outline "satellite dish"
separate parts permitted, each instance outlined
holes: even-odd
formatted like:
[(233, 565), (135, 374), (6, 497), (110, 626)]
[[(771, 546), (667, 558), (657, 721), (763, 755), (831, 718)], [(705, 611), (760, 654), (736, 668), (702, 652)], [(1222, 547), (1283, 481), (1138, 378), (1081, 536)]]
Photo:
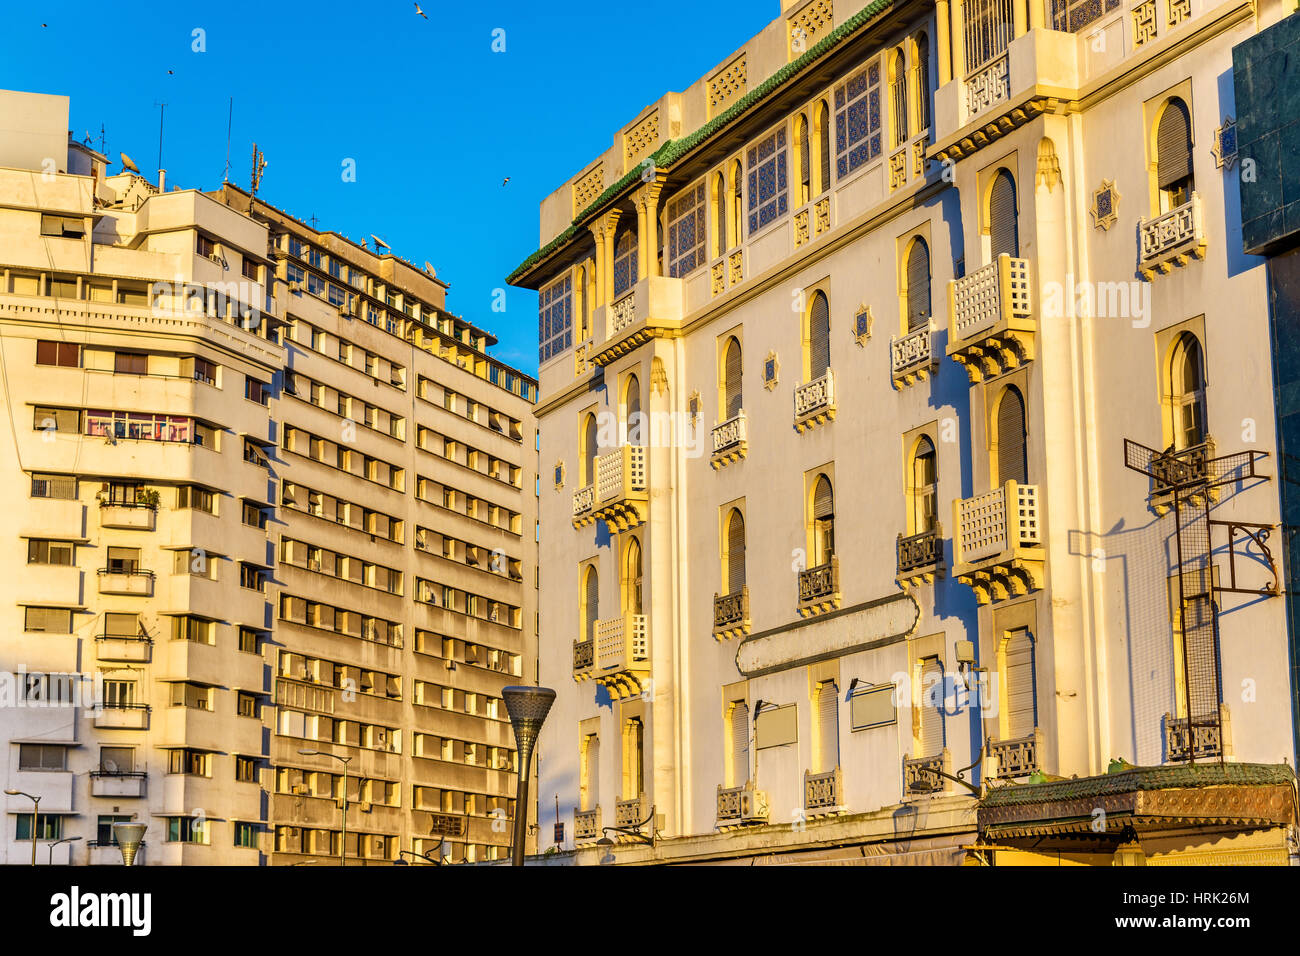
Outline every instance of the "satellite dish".
[(126, 169), (138, 174), (141, 173), (139, 169), (131, 158), (123, 152), (120, 155), (123, 167)]
[(106, 759), (103, 764), (103, 769), (110, 773), (115, 773), (118, 769), (117, 762), (111, 759)]
[(381, 247), (387, 249), (391, 248), (388, 244), (373, 234), (371, 234), (371, 238), (377, 248)]
[(424, 268), (426, 273), (431, 277), (436, 277), (436, 271), (430, 262), (426, 260), (424, 264)]

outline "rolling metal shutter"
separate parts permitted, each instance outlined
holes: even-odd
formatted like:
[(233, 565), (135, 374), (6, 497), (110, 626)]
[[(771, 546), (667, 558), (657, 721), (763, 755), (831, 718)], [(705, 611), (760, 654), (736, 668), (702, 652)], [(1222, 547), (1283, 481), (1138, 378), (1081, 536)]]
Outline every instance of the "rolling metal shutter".
[(727, 547), (727, 562), (728, 594), (737, 594), (744, 588), (746, 571), (746, 546), (744, 521), (739, 511), (732, 511), (728, 524)]
[(837, 686), (832, 682), (826, 682), (819, 688), (818, 711), (819, 745), (820, 753), (819, 772), (828, 772), (838, 766), (839, 738), (839, 703)]
[(829, 353), (829, 311), (828, 302), (824, 293), (816, 292), (811, 307), (809, 319), (809, 381), (823, 377), (830, 366)]
[(1008, 638), (1004, 654), (1005, 662), (1006, 700), (1008, 711), (1007, 734), (1012, 739), (1029, 736), (1036, 726), (1036, 695), (1033, 642), (1028, 629), (1018, 629)]
[(1009, 173), (1004, 170), (997, 173), (991, 193), (989, 213), (991, 254), (995, 260), (1001, 254), (1005, 253), (1013, 257), (1019, 256), (1015, 184)]
[(997, 416), (998, 480), (999, 485), (1011, 480), (1027, 484), (1027, 468), (1024, 403), (1019, 391), (1012, 387), (1006, 389), (999, 405)]
[(724, 387), (726, 408), (725, 413), (727, 419), (734, 418), (740, 413), (742, 406), (742, 352), (740, 344), (736, 339), (732, 338), (728, 344), (725, 358)]
[(1181, 99), (1172, 98), (1162, 113), (1157, 130), (1157, 175), (1159, 188), (1164, 189), (1192, 175), (1190, 121), (1186, 107)]
[(598, 574), (594, 567), (589, 567), (585, 579), (585, 607), (584, 640), (594, 640), (595, 625), (599, 612), (599, 589)]
[(736, 701), (731, 711), (731, 735), (732, 787), (742, 786), (749, 780), (749, 709), (746, 701)]
[(637, 445), (642, 444), (641, 409), (641, 398), (638, 378), (634, 375), (629, 378), (626, 395), (626, 411), (627, 443)]
[(927, 757), (938, 755), (944, 749), (944, 739), (943, 716), (940, 708), (943, 698), (943, 667), (937, 658), (929, 658), (922, 663), (920, 698), (921, 717), (920, 724), (920, 753), (916, 756)]
[(912, 245), (908, 256), (907, 271), (908, 327), (909, 332), (925, 327), (930, 316), (931, 304), (930, 271), (930, 260), (927, 247), (924, 241), (918, 238)]
[(583, 465), (584, 473), (579, 477), (583, 487), (595, 484), (595, 464), (597, 437), (597, 429), (596, 420), (593, 415), (588, 415), (584, 428), (583, 449)]

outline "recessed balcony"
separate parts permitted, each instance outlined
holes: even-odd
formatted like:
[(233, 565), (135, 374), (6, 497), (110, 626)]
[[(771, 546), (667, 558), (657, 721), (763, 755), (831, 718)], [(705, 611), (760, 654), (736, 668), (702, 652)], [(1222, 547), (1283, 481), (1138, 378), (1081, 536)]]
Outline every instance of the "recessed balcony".
[(150, 706), (145, 704), (113, 704), (105, 703), (94, 715), (93, 726), (98, 729), (148, 730), (150, 717)]
[(1038, 487), (1009, 481), (1002, 487), (970, 499), (958, 499), (954, 502), (955, 522), (958, 531), (954, 541), (953, 576), (974, 589), (979, 604), (983, 605), (1026, 594), (1042, 586), (1044, 557)]
[(153, 572), (131, 566), (100, 569), (97, 573), (99, 594), (149, 597), (153, 595), (155, 578)]
[(841, 811), (844, 805), (844, 796), (841, 770), (838, 766), (832, 770), (818, 773), (804, 772), (804, 810), (809, 815), (834, 813)]
[(909, 536), (898, 535), (896, 545), (896, 580), (903, 588), (931, 583), (938, 577), (943, 577), (943, 547), (942, 528), (936, 525), (933, 529)]
[(591, 512), (592, 518), (604, 520), (613, 534), (637, 527), (646, 520), (648, 500), (647, 465), (647, 448), (639, 445), (625, 445), (615, 451), (599, 457), (596, 462), (595, 502)]
[(946, 748), (941, 752), (932, 756), (913, 758), (905, 756), (903, 762), (904, 792), (905, 796), (922, 796), (941, 792), (947, 788), (947, 780), (938, 773), (951, 773), (949, 752)]
[(1042, 749), (1041, 732), (1036, 729), (1032, 734), (1019, 738), (1000, 740), (989, 740), (987, 744), (987, 753), (992, 764), (989, 775), (997, 779), (1012, 779), (1027, 776), (1040, 768), (1040, 756)]
[(597, 345), (594, 341), (587, 351), (587, 360), (590, 364), (603, 366), (630, 352), (656, 337), (672, 333), (680, 327), (684, 303), (684, 280), (667, 276), (649, 276), (639, 280), (626, 292), (610, 303), (596, 307), (594, 317), (595, 328), (604, 330), (604, 340)]
[(582, 641), (575, 641), (573, 645), (573, 670), (575, 682), (588, 679), (592, 676), (595, 659), (595, 643), (592, 639)]
[(960, 279), (949, 281), (949, 333), (947, 354), (964, 366), (972, 383), (1010, 371), (1032, 360), (1034, 356), (1036, 323), (1032, 316), (1032, 300), (1028, 261), (1002, 254), (993, 262)]
[(838, 608), (841, 602), (839, 586), (838, 556), (832, 556), (829, 561), (821, 565), (798, 572), (798, 612), (801, 617), (809, 617)]
[(137, 502), (132, 503), (100, 501), (100, 526), (103, 528), (154, 531), (156, 524), (157, 507), (151, 503)]
[(900, 389), (908, 385), (925, 380), (935, 374), (939, 365), (939, 357), (933, 349), (933, 331), (926, 327), (908, 333), (902, 336), (891, 337), (891, 372), (894, 385)]
[(602, 833), (600, 808), (596, 807), (588, 810), (574, 809), (574, 837), (575, 843), (592, 842), (601, 838)]
[(95, 797), (122, 797), (137, 798), (146, 796), (147, 773), (139, 772), (125, 772), (99, 770), (90, 772), (91, 784), (91, 795)]
[(745, 458), (747, 453), (747, 419), (742, 409), (737, 415), (715, 426), (712, 431), (713, 450), (711, 460), (712, 467), (716, 470), (728, 464)]
[(796, 431), (801, 433), (809, 429), (834, 420), (836, 412), (833, 371), (828, 368), (824, 375), (812, 381), (797, 386), (794, 393), (794, 426)]
[(1189, 201), (1151, 220), (1141, 219), (1139, 223), (1139, 248), (1138, 270), (1149, 282), (1157, 274), (1169, 274), (1174, 268), (1186, 265), (1191, 258), (1204, 259), (1207, 247), (1207, 239), (1200, 195), (1194, 192)]
[(107, 634), (96, 636), (96, 657), (102, 661), (147, 663), (151, 660), (152, 640), (146, 636), (118, 635)]
[(596, 621), (595, 660), (592, 677), (606, 687), (613, 699), (620, 699), (640, 694), (651, 669), (646, 616), (641, 614), (627, 614), (611, 620)]
[(718, 640), (747, 635), (750, 631), (749, 593), (746, 585), (739, 591), (724, 595), (714, 595), (713, 604), (713, 636)]

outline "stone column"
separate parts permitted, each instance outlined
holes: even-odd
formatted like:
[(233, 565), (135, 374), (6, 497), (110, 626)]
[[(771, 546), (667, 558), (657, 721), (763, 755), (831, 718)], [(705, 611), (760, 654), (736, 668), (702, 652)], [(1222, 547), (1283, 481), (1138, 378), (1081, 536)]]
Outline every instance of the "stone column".
[(635, 195), (635, 202), (638, 220), (638, 260), (637, 281), (659, 275), (658, 252), (658, 200), (663, 187), (662, 181), (656, 178), (642, 186)]
[(1022, 36), (1027, 31), (1026, 14), (1026, 3), (1032, 4), (1034, 0), (1013, 0), (1012, 8), (1013, 18), (1013, 39)]
[(938, 66), (938, 85), (943, 86), (952, 79), (952, 52), (949, 33), (950, 21), (949, 5), (948, 0), (936, 0), (936, 43)]
[(1042, 29), (1045, 25), (1045, 7), (1046, 0), (1027, 0), (1028, 4), (1028, 23), (1029, 29)]
[(954, 79), (963, 79), (966, 71), (965, 60), (963, 10), (963, 0), (950, 0), (950, 9), (952, 64), (952, 74)]

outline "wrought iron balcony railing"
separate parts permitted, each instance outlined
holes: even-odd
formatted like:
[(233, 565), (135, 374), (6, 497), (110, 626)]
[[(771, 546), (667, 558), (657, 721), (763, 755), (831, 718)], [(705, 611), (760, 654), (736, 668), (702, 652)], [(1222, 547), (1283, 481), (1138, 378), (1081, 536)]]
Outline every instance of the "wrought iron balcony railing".
[(824, 813), (840, 809), (844, 805), (842, 775), (841, 770), (838, 766), (832, 770), (818, 773), (804, 772), (804, 806), (807, 813)]
[(750, 626), (749, 603), (749, 592), (747, 587), (742, 586), (741, 590), (725, 595), (714, 595), (713, 631), (714, 637), (720, 640), (749, 633)]
[(905, 757), (903, 761), (904, 789), (906, 795), (920, 795), (940, 792), (946, 788), (947, 780), (934, 771), (949, 772), (948, 763), (948, 752), (945, 750), (939, 754), (915, 758)]
[(906, 586), (932, 582), (936, 577), (942, 574), (943, 548), (942, 528), (938, 524), (932, 529), (908, 536), (898, 535), (896, 545), (896, 572), (898, 581)]
[(590, 677), (594, 666), (594, 652), (595, 644), (593, 640), (574, 641), (573, 648), (573, 668), (575, 680), (580, 680)]
[(999, 779), (1008, 779), (1026, 776), (1040, 768), (1039, 759), (1041, 748), (1041, 733), (1036, 729), (1032, 734), (1020, 738), (1001, 740), (989, 740), (987, 745), (989, 757), (993, 763), (993, 776)]
[(839, 606), (840, 602), (838, 558), (833, 554), (829, 561), (818, 566), (798, 572), (798, 610), (801, 616), (810, 616), (827, 611)]

